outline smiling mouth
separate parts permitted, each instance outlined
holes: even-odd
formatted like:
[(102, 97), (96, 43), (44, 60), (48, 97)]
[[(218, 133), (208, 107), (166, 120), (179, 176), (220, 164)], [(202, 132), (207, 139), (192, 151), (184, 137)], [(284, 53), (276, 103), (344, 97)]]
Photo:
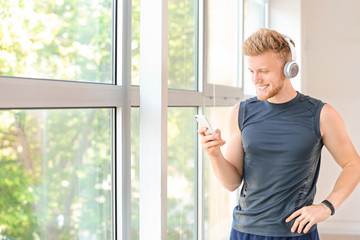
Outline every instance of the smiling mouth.
[(258, 90), (261, 90), (259, 91), (264, 90), (268, 87), (268, 85), (264, 86), (257, 86)]

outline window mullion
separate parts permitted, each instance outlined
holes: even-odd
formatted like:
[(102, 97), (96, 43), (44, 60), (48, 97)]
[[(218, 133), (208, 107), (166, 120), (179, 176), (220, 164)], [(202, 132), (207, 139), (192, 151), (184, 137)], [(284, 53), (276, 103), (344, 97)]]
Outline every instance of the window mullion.
[(140, 83), (140, 186), (140, 239), (167, 239), (167, 113), (168, 69), (168, 4), (166, 0), (140, 0), (140, 20), (141, 24), (140, 29)]
[(117, 15), (115, 35), (116, 49), (116, 70), (115, 81), (118, 85), (122, 85), (124, 90), (122, 95), (123, 101), (122, 107), (117, 109), (117, 122), (118, 126), (116, 140), (117, 144), (116, 153), (117, 158), (115, 163), (117, 171), (117, 176), (116, 183), (117, 189), (116, 194), (117, 198), (116, 206), (117, 210), (116, 219), (116, 239), (120, 239), (127, 240), (131, 239), (131, 91), (130, 93), (131, 85), (131, 35), (132, 13), (132, 0), (128, 0), (126, 1), (117, 1), (118, 6), (116, 7)]

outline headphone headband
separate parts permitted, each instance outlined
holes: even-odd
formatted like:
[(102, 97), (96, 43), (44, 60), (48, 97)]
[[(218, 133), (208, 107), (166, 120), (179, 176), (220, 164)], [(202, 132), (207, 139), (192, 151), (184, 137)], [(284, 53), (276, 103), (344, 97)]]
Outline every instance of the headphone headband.
[(292, 61), (295, 61), (296, 59), (295, 47), (294, 46), (291, 42), (289, 37), (286, 35), (284, 35), (282, 34), (283, 37), (287, 42), (290, 48), (291, 53), (292, 57)]

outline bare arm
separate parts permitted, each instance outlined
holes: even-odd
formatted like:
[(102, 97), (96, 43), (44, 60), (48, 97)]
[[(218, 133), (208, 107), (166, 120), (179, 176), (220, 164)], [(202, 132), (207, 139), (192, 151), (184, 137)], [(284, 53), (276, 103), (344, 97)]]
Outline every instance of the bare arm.
[(326, 104), (321, 114), (320, 123), (322, 134), (324, 144), (331, 154), (342, 170), (334, 186), (333, 190), (327, 198), (334, 206), (336, 210), (353, 191), (359, 182), (360, 180), (360, 158), (347, 133), (345, 125), (339, 113), (329, 105)]
[(206, 136), (204, 133), (206, 129), (199, 129), (198, 132), (202, 137), (201, 142), (205, 151), (208, 155), (216, 177), (220, 182), (226, 190), (232, 191), (236, 190), (240, 185), (242, 180), (243, 172), (243, 154), (241, 133), (238, 124), (238, 113), (240, 104), (236, 104), (232, 109), (230, 114), (229, 121), (229, 130), (230, 136), (227, 142), (227, 146), (225, 158), (221, 151), (220, 147), (224, 145), (225, 141), (221, 137), (221, 131), (217, 129), (214, 134)]
[[(343, 120), (339, 113), (332, 107), (326, 103), (321, 111), (320, 120), (320, 127), (324, 144), (331, 154), (342, 170), (331, 193), (326, 199), (332, 203), (336, 210), (354, 190), (360, 180), (360, 158), (353, 145), (347, 133), (345, 125)], [(330, 209), (323, 204), (319, 204), (302, 208), (292, 214), (286, 221), (288, 222), (297, 217), (292, 228), (293, 233), (297, 229), (300, 234), (304, 228), (304, 233), (308, 232), (313, 225), (319, 222), (323, 221), (329, 217), (331, 212)]]

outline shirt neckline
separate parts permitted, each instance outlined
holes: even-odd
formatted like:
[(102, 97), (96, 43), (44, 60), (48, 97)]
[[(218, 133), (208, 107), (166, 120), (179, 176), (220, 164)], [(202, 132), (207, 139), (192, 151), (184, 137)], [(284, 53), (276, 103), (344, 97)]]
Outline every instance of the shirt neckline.
[(287, 102), (281, 103), (272, 103), (267, 100), (265, 101), (266, 105), (271, 107), (274, 108), (285, 108), (290, 106), (297, 102), (300, 97), (300, 93), (297, 91), (296, 90), (297, 94), (293, 99), (292, 99)]

